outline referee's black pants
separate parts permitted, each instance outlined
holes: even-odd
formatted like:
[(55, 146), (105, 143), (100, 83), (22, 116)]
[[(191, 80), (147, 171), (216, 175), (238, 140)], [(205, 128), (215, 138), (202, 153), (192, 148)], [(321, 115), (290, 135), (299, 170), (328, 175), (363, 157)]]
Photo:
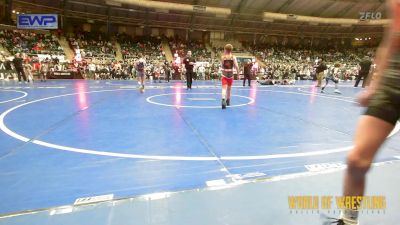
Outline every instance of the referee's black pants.
[(365, 88), (365, 87), (367, 83), (367, 81), (368, 73), (360, 72), (356, 79), (356, 83), (355, 83), (354, 87), (358, 87), (359, 82), (360, 84), (361, 79), (363, 79), (362, 87)]
[(188, 70), (187, 69), (186, 74), (187, 88), (190, 89), (192, 88), (192, 84), (194, 73), (193, 71)]
[(16, 68), (16, 70), (19, 82), (20, 82), (22, 81), (21, 76), (25, 82), (26, 80), (27, 82), (27, 78), (25, 73), (23, 69), (24, 68)]

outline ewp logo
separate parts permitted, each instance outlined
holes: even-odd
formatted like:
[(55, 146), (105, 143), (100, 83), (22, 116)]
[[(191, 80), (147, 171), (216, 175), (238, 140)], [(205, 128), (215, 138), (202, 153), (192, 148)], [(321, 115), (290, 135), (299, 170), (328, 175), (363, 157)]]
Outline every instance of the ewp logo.
[(54, 14), (21, 14), (23, 15), (18, 15), (17, 20), (17, 28), (20, 29), (58, 29), (58, 15)]

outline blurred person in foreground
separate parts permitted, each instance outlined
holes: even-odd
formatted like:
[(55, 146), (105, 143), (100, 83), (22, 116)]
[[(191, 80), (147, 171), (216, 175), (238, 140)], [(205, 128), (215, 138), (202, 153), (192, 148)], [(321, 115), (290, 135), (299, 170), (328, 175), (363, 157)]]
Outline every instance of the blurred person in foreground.
[[(343, 195), (347, 197), (357, 197), (364, 196), (365, 190), (366, 175), (370, 168), (376, 154), (395, 126), (400, 117), (400, 13), (400, 0), (387, 0), (388, 10), (392, 18), (391, 24), (385, 34), (384, 39), (377, 52), (376, 59), (377, 69), (376, 74), (372, 78), (371, 85), (357, 98), (361, 106), (367, 107), (365, 114), (361, 117), (358, 123), (355, 135), (354, 146), (347, 156), (347, 169), (345, 174)], [(323, 224), (355, 225), (359, 225), (359, 211), (362, 203), (360, 202), (353, 207), (342, 210), (339, 220), (328, 221)]]

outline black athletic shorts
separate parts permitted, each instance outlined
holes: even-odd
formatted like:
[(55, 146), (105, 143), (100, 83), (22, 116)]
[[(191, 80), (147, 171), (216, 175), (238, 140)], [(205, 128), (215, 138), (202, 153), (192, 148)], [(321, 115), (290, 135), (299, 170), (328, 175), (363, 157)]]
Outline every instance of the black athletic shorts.
[(381, 119), (394, 125), (400, 118), (400, 52), (389, 61), (389, 65), (383, 76), (380, 84), (376, 92), (369, 103), (368, 108), (365, 115), (369, 115)]

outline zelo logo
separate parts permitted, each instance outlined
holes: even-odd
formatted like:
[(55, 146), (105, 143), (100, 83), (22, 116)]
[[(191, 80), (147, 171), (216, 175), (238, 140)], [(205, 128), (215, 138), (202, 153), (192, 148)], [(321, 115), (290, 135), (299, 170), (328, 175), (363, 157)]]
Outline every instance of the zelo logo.
[(58, 29), (58, 15), (54, 14), (21, 14), (23, 15), (18, 15), (17, 20), (17, 28), (20, 29)]
[(361, 12), (359, 13), (360, 15), (360, 20), (377, 20), (382, 19), (382, 13), (380, 12)]

